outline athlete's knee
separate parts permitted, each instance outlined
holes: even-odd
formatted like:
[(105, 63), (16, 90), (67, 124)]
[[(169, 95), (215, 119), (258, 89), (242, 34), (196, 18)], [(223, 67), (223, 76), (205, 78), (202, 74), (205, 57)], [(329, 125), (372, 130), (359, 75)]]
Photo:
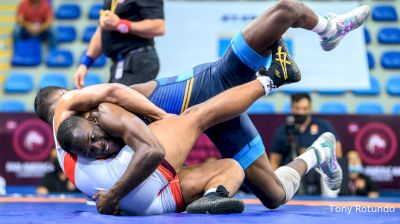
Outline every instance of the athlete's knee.
[(259, 197), (259, 198), (263, 205), (269, 209), (275, 209), (279, 207), (285, 203), (285, 193), (282, 191), (277, 191), (279, 192), (276, 192), (272, 195), (267, 196), (269, 197)]
[(287, 16), (291, 18), (291, 19), (296, 20), (302, 15), (302, 4), (300, 1), (296, 0), (279, 0), (276, 5), (276, 9), (283, 12), (285, 16)]
[(223, 160), (225, 164), (225, 170), (230, 171), (228, 172), (234, 173), (236, 180), (243, 182), (244, 178), (245, 178), (245, 174), (243, 169), (240, 164), (236, 160), (230, 159), (223, 159)]

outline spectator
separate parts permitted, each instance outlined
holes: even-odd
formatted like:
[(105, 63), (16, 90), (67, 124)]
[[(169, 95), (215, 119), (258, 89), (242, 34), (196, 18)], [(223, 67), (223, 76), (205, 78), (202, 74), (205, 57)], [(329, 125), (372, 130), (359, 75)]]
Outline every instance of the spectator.
[[(292, 115), (288, 116), (286, 120), (286, 124), (280, 126), (276, 131), (273, 139), (272, 148), (270, 154), (271, 168), (276, 169), (280, 166), (286, 165), (299, 155), (303, 153), (319, 136), (325, 132), (331, 132), (335, 135), (337, 140), (336, 145), (336, 154), (338, 158), (342, 157), (341, 143), (340, 143), (339, 138), (331, 124), (326, 120), (312, 117), (311, 112), (312, 112), (311, 97), (307, 94), (294, 94), (291, 98), (291, 105)], [(319, 195), (322, 192), (319, 174), (313, 171), (311, 171), (304, 177), (302, 186), (299, 190), (299, 193)]]
[(54, 171), (47, 173), (41, 180), (39, 185), (36, 190), (37, 195), (38, 194), (60, 193), (71, 193), (78, 192), (75, 186), (69, 181), (60, 167), (58, 162), (57, 161), (57, 155), (55, 150), (52, 150), (49, 160), (54, 166)]
[(73, 77), (74, 83), (77, 88), (82, 88), (84, 85), (84, 81), (88, 69), (99, 56), (103, 53), (112, 60), (111, 75), (109, 82), (115, 82), (130, 85), (145, 82), (155, 79), (159, 70), (159, 60), (154, 46), (154, 42), (153, 38), (164, 34), (165, 25), (164, 23), (163, 0), (129, 0), (121, 1), (115, 0), (105, 1), (104, 9), (101, 13), (99, 20), (99, 25), (90, 42), (86, 55), (82, 58), (81, 63)]
[(0, 177), (0, 196), (3, 196), (7, 194), (6, 189), (6, 183), (5, 179), (1, 176)]
[(367, 175), (363, 174), (363, 168), (361, 160), (359, 154), (355, 151), (352, 150), (347, 153), (349, 174), (349, 191), (351, 195), (363, 196), (367, 196), (371, 198), (375, 198), (380, 196), (379, 195), (378, 189), (376, 185)]
[(22, 0), (19, 5), (17, 11), (17, 16), (16, 20), (17, 24), (14, 31), (14, 39), (17, 40), (35, 37), (37, 37), (42, 40), (47, 40), (49, 43), (49, 48), (52, 49), (56, 47), (56, 41), (52, 31), (51, 32), (51, 27), (53, 20), (53, 13), (51, 8), (46, 0)]

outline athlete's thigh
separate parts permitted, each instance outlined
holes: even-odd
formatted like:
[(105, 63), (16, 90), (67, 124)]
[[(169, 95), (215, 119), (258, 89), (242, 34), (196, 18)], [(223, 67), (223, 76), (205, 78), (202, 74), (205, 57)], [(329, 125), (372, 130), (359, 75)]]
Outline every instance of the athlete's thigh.
[(197, 116), (193, 114), (186, 115), (182, 115), (175, 117), (168, 118), (155, 122), (151, 123), (149, 126), (150, 129), (160, 142), (163, 146), (166, 152), (165, 158), (173, 167), (177, 172), (179, 171), (191, 150), (194, 144), (201, 133), (201, 129), (200, 129)]
[(182, 195), (187, 205), (188, 204), (199, 198), (204, 194), (204, 190), (206, 186), (210, 181), (214, 177), (223, 171), (223, 170), (228, 168), (231, 163), (226, 159), (217, 160), (209, 161), (193, 166), (182, 168), (178, 173), (182, 191)]
[(232, 42), (232, 43), (227, 50), (222, 58), (217, 62), (215, 69), (214, 76), (221, 80), (225, 85), (225, 89), (240, 85), (251, 81), (255, 79), (255, 73), (259, 67), (245, 62), (243, 57), (248, 56), (239, 47), (237, 42)]

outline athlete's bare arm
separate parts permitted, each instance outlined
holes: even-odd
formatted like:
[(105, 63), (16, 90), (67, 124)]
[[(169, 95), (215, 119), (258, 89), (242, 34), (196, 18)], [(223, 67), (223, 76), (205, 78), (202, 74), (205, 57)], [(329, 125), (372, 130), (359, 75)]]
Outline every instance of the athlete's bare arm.
[(91, 86), (80, 90), (74, 90), (67, 93), (58, 101), (54, 116), (54, 121), (53, 125), (57, 131), (59, 125), (67, 118), (74, 115), (79, 112), (85, 112), (98, 106), (99, 104), (104, 102), (116, 104), (124, 108), (133, 113), (139, 114), (153, 120), (158, 120), (163, 118), (168, 115), (167, 113), (153, 104), (143, 95), (133, 89), (123, 85), (114, 83), (112, 84), (103, 84)]
[[(164, 158), (165, 152), (163, 147), (144, 122), (136, 116), (124, 109), (116, 105), (108, 103), (103, 103), (98, 106), (99, 115), (98, 120), (101, 127), (109, 134), (115, 137), (121, 137), (127, 145), (129, 145), (135, 152), (129, 164), (127, 169), (121, 177), (105, 195), (103, 191), (95, 195), (94, 198), (98, 200), (98, 205), (101, 204), (100, 208), (107, 208), (107, 210), (99, 210), (99, 212), (109, 214), (115, 212), (119, 200), (125, 196), (153, 173), (160, 164)], [(108, 203), (109, 205), (103, 204), (101, 203)]]

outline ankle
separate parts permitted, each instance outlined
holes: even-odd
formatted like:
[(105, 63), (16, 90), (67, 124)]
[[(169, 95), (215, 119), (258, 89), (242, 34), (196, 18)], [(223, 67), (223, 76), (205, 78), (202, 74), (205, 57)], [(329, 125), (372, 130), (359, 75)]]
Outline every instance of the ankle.
[(268, 96), (271, 92), (274, 89), (278, 87), (274, 84), (274, 82), (270, 77), (266, 76), (260, 76), (258, 77), (257, 78), (257, 79), (262, 85), (264, 89), (265, 95)]

